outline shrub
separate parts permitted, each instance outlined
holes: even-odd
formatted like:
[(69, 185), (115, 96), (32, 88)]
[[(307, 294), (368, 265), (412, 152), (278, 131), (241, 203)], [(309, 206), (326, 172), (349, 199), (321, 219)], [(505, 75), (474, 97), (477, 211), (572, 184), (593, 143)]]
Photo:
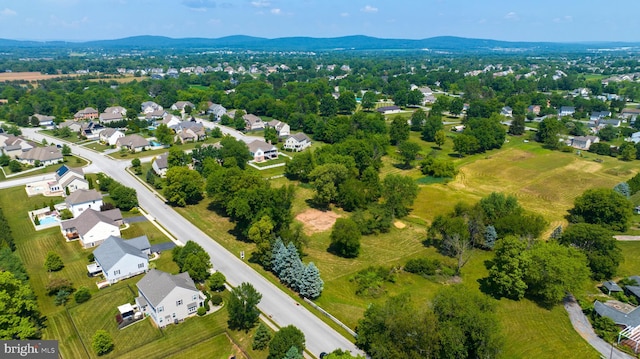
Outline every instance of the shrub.
[(56, 295), (54, 300), (54, 304), (58, 306), (66, 304), (68, 302), (71, 291), (67, 290), (68, 289), (64, 289), (59, 291), (58, 291)]
[(65, 220), (73, 218), (73, 214), (69, 209), (65, 209), (60, 212), (60, 216), (62, 220)]
[(64, 266), (64, 264), (60, 256), (54, 252), (50, 251), (47, 255), (44, 265), (45, 269), (50, 272), (54, 271), (58, 271), (61, 270)]
[(441, 265), (440, 261), (436, 259), (431, 260), (427, 258), (416, 258), (408, 261), (405, 265), (404, 270), (411, 273), (422, 275), (435, 275), (437, 270), (440, 269)]
[(214, 295), (211, 295), (210, 301), (212, 305), (217, 306), (221, 305), (223, 303), (223, 299), (221, 295), (217, 294), (212, 294)]
[(73, 287), (71, 281), (67, 279), (61, 278), (54, 278), (45, 287), (48, 295), (50, 296), (58, 293), (59, 291), (64, 290), (68, 291), (69, 293), (73, 291)]
[(92, 347), (95, 352), (100, 356), (109, 353), (114, 347), (113, 340), (111, 336), (107, 331), (103, 330), (98, 330), (94, 335), (92, 341)]
[(218, 292), (224, 291), (225, 287), (226, 278), (223, 273), (222, 273), (218, 271), (212, 274), (209, 279), (209, 287), (211, 291)]
[(375, 267), (371, 266), (356, 273), (350, 280), (356, 283), (357, 286), (356, 291), (356, 295), (364, 297), (377, 298), (384, 294), (386, 290), (384, 287), (384, 282), (389, 282), (394, 283), (396, 280), (395, 271), (391, 269), (379, 266)]
[(76, 303), (80, 304), (85, 302), (89, 300), (91, 298), (91, 294), (88, 288), (86, 287), (80, 287), (74, 295), (74, 299)]
[(204, 306), (197, 308), (197, 315), (200, 316), (204, 316), (206, 314), (207, 310)]

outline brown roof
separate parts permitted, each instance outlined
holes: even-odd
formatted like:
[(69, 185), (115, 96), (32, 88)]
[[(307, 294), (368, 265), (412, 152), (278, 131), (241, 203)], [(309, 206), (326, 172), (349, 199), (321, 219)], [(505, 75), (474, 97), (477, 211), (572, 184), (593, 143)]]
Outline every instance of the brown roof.
[(119, 227), (116, 221), (123, 219), (119, 209), (115, 209), (103, 212), (101, 212), (91, 209), (87, 209), (81, 213), (78, 217), (61, 222), (61, 226), (64, 231), (68, 229), (72, 230), (75, 228), (79, 235), (83, 236), (87, 233), (99, 223), (101, 222), (109, 224), (114, 226)]
[(131, 148), (137, 148), (149, 146), (149, 142), (145, 139), (139, 135), (135, 134), (131, 134), (117, 139), (116, 144), (118, 146), (123, 146)]
[(80, 204), (83, 203), (90, 202), (102, 199), (102, 194), (94, 190), (88, 190), (80, 189), (75, 191), (65, 198), (65, 202), (70, 205)]
[(60, 150), (55, 146), (48, 146), (44, 147), (35, 147), (29, 150), (22, 153), (19, 157), (23, 160), (35, 161), (38, 160), (42, 162), (49, 161), (62, 160), (63, 156)]
[(256, 153), (260, 148), (264, 152), (270, 151), (276, 149), (275, 146), (264, 141), (260, 140), (255, 140), (248, 144), (248, 147), (251, 153)]

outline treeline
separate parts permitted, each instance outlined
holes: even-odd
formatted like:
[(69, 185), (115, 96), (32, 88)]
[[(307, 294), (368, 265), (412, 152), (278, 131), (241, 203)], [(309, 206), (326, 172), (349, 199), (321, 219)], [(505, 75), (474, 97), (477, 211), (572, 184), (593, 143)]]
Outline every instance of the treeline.
[(3, 212), (3, 210), (0, 206), (0, 228), (2, 228), (2, 231), (0, 231), (0, 248), (6, 247), (10, 248), (11, 252), (15, 250), (15, 245), (11, 229), (7, 220)]

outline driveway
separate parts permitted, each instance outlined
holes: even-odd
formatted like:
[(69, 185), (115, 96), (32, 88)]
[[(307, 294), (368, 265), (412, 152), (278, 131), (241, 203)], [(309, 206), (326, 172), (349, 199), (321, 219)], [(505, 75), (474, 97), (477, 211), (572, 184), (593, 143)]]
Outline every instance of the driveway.
[(596, 335), (588, 319), (585, 315), (573, 296), (565, 297), (564, 305), (574, 329), (595, 349), (600, 353), (603, 358), (620, 359), (632, 359), (635, 358), (619, 350)]

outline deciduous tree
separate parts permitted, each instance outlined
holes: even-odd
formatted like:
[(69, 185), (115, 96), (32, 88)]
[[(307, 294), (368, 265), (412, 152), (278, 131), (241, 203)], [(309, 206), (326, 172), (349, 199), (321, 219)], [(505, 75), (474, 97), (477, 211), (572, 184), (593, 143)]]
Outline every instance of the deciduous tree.
[(257, 307), (262, 297), (260, 293), (256, 291), (254, 287), (249, 283), (244, 282), (232, 290), (227, 307), (229, 314), (228, 324), (231, 329), (243, 330), (247, 331), (253, 327), (258, 321), (260, 313)]
[(334, 225), (330, 236), (331, 240), (330, 249), (340, 256), (348, 258), (353, 258), (358, 256), (360, 248), (360, 242), (361, 234), (357, 225), (353, 220), (346, 218), (338, 218)]

